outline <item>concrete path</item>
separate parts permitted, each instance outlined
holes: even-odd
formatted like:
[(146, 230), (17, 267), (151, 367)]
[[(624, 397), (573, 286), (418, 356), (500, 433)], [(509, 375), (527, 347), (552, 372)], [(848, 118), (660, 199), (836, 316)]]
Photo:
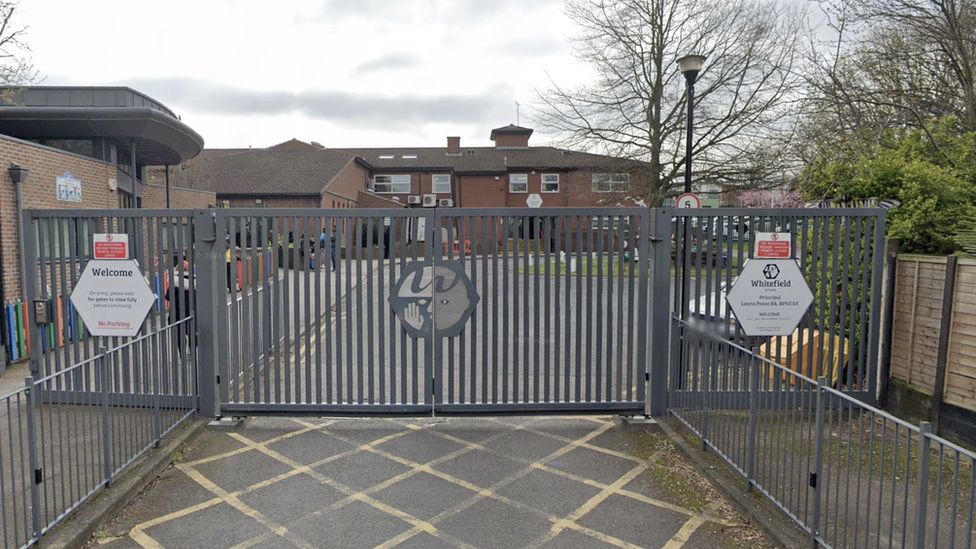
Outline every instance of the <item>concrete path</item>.
[(109, 548), (148, 547), (190, 548), (261, 547), (629, 547), (705, 548), (771, 546), (720, 499), (710, 485), (684, 463), (663, 435), (640, 428), (619, 426), (613, 417), (516, 417), (512, 418), (404, 419), (369, 419), (275, 418), (251, 419), (233, 432), (209, 430), (178, 458), (177, 463), (117, 517), (99, 528), (90, 545)]

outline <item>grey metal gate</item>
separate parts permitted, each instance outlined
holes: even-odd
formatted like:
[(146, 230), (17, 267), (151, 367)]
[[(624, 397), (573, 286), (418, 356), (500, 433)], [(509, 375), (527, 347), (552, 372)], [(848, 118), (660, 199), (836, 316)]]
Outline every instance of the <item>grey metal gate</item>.
[(216, 368), (213, 379), (200, 380), (204, 410), (225, 415), (275, 413), (422, 414), (587, 411), (641, 412), (645, 406), (649, 282), (648, 209), (638, 208), (559, 209), (384, 209), (328, 210), (221, 209), (197, 212), (202, 278), (212, 280), (213, 294), (200, 297), (200, 309), (218, 311), (212, 322), (200, 319), (201, 340), (210, 342)]
[[(875, 399), (877, 384), (877, 356), (879, 339), (881, 292), (884, 263), (885, 209), (794, 209), (722, 208), (718, 209), (662, 210), (654, 215), (669, 218), (673, 248), (674, 281), (671, 287), (671, 369), (669, 377), (669, 406), (673, 408), (687, 404), (703, 390), (714, 391), (720, 383), (729, 403), (748, 407), (747, 386), (738, 384), (731, 372), (712, 370), (713, 380), (703, 375), (703, 369), (723, 357), (700, 357), (700, 347), (689, 346), (691, 332), (709, 332), (814, 379), (825, 374), (836, 389), (869, 402)], [(790, 336), (747, 337), (726, 305), (726, 292), (752, 253), (756, 232), (788, 233), (796, 260), (813, 293), (814, 302), (796, 330)], [(791, 388), (777, 384), (778, 388), (787, 392)]]

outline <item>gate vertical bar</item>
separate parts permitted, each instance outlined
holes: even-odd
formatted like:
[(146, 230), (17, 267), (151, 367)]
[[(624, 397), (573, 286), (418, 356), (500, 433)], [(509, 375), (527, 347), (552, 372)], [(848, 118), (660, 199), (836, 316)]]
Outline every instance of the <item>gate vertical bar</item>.
[(29, 334), (29, 341), (34, 344), (29, 355), (31, 375), (37, 377), (41, 375), (40, 363), (42, 355), (41, 350), (41, 342), (35, 329), (35, 313), (32, 302), (38, 297), (37, 264), (36, 226), (33, 220), (33, 216), (29, 210), (24, 210), (21, 215), (20, 230), (24, 236), (21, 240), (23, 247), (19, 253), (24, 257), (21, 292), (25, 300), (25, 306), (28, 312), (28, 325), (24, 327), (24, 332)]
[[(645, 395), (645, 414), (651, 416), (664, 416), (668, 406), (668, 384), (669, 358), (666, 352), (670, 348), (669, 335), (671, 306), (667, 306), (670, 293), (671, 215), (669, 209), (655, 209), (641, 217), (641, 231), (645, 235), (640, 243), (640, 281), (638, 316), (640, 325), (638, 333), (642, 336), (648, 333), (647, 318), (647, 284), (646, 275), (648, 258), (651, 262), (652, 305), (649, 332), (650, 344), (638, 348), (638, 371), (643, 372), (648, 389)], [(647, 369), (648, 354), (656, 351)]]
[(205, 287), (199, 288), (197, 306), (198, 354), (199, 362), (197, 370), (199, 394), (197, 405), (198, 412), (207, 416), (220, 417), (219, 405), (216, 360), (215, 313), (217, 303), (216, 299), (218, 286), (217, 281), (223, 280), (224, 274), (216, 268), (217, 256), (214, 251), (216, 239), (215, 228), (216, 211), (206, 210), (198, 210), (193, 213), (194, 235), (194, 263), (199, 270), (196, 283)]
[(885, 254), (886, 212), (882, 210), (875, 219), (872, 258), (872, 283), (870, 324), (864, 328), (870, 332), (870, 342), (868, 346), (868, 358), (865, 370), (870, 371), (873, 367), (874, 371), (868, 376), (868, 385), (866, 389), (873, 399), (878, 395), (876, 390), (878, 383), (877, 374), (880, 369), (877, 363), (880, 331), (875, 325), (880, 320), (881, 296), (881, 291), (883, 280), (884, 258)]

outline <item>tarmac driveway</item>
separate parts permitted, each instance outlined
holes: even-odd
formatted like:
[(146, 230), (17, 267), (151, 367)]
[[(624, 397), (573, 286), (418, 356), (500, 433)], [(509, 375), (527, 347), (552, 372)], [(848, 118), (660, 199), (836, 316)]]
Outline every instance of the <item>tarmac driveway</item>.
[(233, 431), (206, 430), (155, 483), (113, 520), (99, 528), (90, 544), (115, 548), (130, 547), (215, 548), (234, 547), (627, 547), (709, 548), (769, 546), (768, 542), (742, 521), (702, 478), (682, 461), (664, 435), (641, 427), (620, 425), (614, 417), (534, 417), (402, 419), (252, 418)]

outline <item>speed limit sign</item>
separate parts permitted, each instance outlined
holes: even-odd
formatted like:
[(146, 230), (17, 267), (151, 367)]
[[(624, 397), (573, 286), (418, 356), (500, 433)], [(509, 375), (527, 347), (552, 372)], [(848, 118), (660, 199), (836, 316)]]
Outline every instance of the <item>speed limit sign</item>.
[(675, 205), (678, 208), (701, 208), (701, 201), (697, 195), (693, 193), (683, 193), (676, 198)]

